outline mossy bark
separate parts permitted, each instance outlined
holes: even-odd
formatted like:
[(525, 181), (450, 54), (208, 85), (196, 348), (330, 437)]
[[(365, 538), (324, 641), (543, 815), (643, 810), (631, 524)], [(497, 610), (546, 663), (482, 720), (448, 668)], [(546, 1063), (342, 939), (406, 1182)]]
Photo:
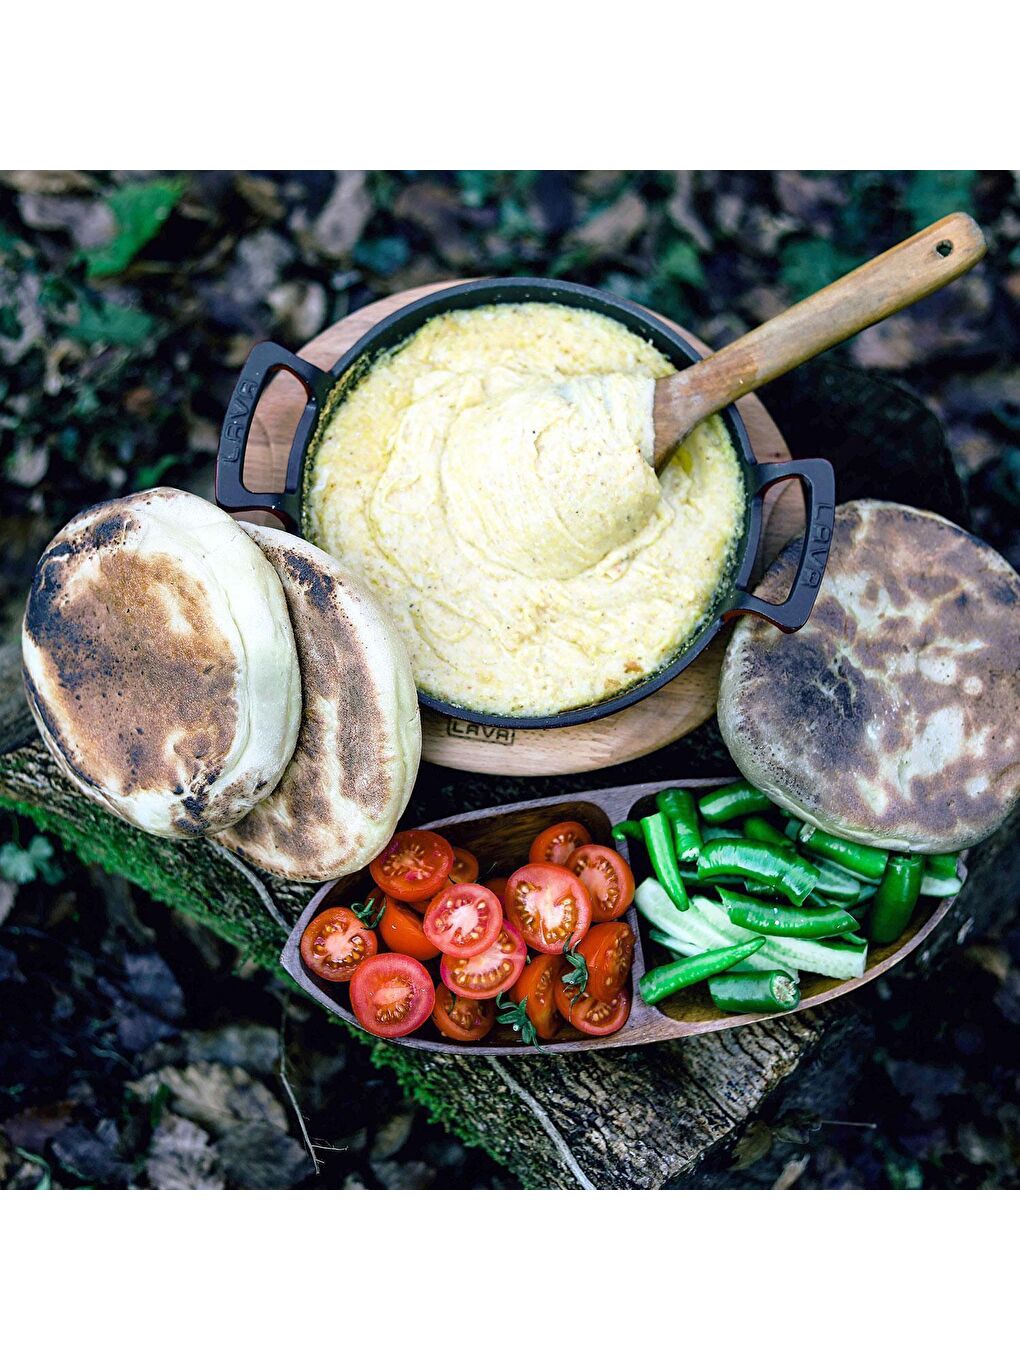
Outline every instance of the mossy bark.
[[(824, 1080), (824, 1054), (862, 1030), (860, 1012), (853, 1003), (839, 1003), (753, 1027), (637, 1049), (557, 1057), (534, 1055), (503, 1060), (431, 1055), (375, 1042), (373, 1060), (393, 1069), (405, 1091), (466, 1142), (482, 1146), (530, 1187), (649, 1188), (693, 1183), (706, 1159), (717, 1165), (751, 1119), (758, 1119), (773, 1096), (810, 1072), (814, 1103), (838, 1100), (846, 1088)], [(130, 879), (158, 899), (198, 919), (259, 964), (274, 969), (287, 932), (308, 894), (308, 888), (267, 878), (259, 889), (252, 874), (208, 842), (169, 842), (135, 830), (80, 796), (61, 776), (39, 740), (30, 740), (16, 696), (20, 682), (10, 653), (0, 653), (0, 805), (26, 815), (82, 859)], [(983, 919), (992, 903), (1004, 901), (1001, 884), (1009, 879), (996, 869), (999, 852), (1012, 844), (1008, 830), (990, 848), (956, 912), (956, 925)], [(464, 800), (448, 772), (432, 772), (422, 777), (444, 781), (441, 796)]]

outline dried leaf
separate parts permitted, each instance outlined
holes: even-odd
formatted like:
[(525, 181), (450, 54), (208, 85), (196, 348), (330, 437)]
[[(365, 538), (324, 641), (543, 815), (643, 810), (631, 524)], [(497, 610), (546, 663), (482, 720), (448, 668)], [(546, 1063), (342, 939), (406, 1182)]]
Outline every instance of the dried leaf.
[(152, 1138), (145, 1164), (149, 1184), (156, 1189), (223, 1189), (227, 1182), (217, 1167), (216, 1154), (205, 1131), (193, 1122), (169, 1113), (163, 1117)]

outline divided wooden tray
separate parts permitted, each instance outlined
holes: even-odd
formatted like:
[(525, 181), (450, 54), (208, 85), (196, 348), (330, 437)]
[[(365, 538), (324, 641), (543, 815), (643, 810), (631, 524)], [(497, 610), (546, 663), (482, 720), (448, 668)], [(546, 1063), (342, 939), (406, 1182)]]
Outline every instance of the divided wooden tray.
[[(449, 841), (476, 854), (485, 877), (503, 874), (525, 862), (532, 839), (547, 826), (560, 820), (578, 820), (587, 827), (596, 842), (609, 843), (610, 827), (625, 818), (643, 816), (654, 810), (654, 795), (662, 789), (675, 786), (702, 791), (730, 781), (718, 779), (639, 783), (570, 797), (554, 797), (502, 806), (429, 823), (430, 828), (442, 831)], [(705, 983), (676, 994), (660, 1007), (648, 1007), (635, 989), (630, 1017), (621, 1031), (603, 1038), (587, 1037), (568, 1027), (540, 1051), (554, 1053), (649, 1044), (766, 1021), (768, 1016), (724, 1016), (711, 1004)], [(304, 968), (298, 949), (305, 925), (324, 907), (362, 899), (373, 885), (366, 871), (328, 883), (316, 892), (301, 915), (281, 955), (282, 966), (308, 995), (351, 1025), (358, 1025), (347, 1005), (348, 986), (323, 982)], [(905, 933), (891, 945), (871, 948), (867, 970), (861, 978), (847, 981), (802, 977), (802, 999), (798, 1011), (827, 1002), (873, 981), (918, 947), (943, 919), (956, 898), (922, 899)], [(430, 1020), (420, 1030), (396, 1042), (411, 1048), (469, 1056), (535, 1053), (534, 1048), (520, 1044), (512, 1033), (493, 1030), (489, 1044), (458, 1043), (440, 1036)], [(637, 935), (632, 977), (636, 981), (650, 967), (666, 958), (648, 938), (646, 928), (632, 906), (626, 917)], [(629, 846), (627, 852), (639, 883), (650, 871), (641, 847)]]
[[(728, 630), (676, 679), (639, 703), (600, 720), (572, 728), (510, 729), (473, 724), (422, 709), (424, 760), (460, 770), (507, 775), (563, 774), (606, 767), (656, 751), (706, 721), (716, 709), (719, 675)], [(282, 487), (292, 436), (306, 400), (303, 388), (293, 376), (283, 372), (271, 381), (255, 415), (246, 456), (246, 483), (251, 490), (266, 491)], [(299, 351), (301, 356), (327, 369), (374, 325), (407, 303), (463, 280), (450, 280), (399, 293), (360, 309), (318, 335)], [(804, 500), (799, 484), (788, 483), (765, 496), (762, 568), (804, 525)], [(780, 432), (757, 397), (748, 396), (737, 403), (759, 462), (787, 461), (791, 457)], [(682, 326), (668, 323), (706, 355), (711, 351)]]

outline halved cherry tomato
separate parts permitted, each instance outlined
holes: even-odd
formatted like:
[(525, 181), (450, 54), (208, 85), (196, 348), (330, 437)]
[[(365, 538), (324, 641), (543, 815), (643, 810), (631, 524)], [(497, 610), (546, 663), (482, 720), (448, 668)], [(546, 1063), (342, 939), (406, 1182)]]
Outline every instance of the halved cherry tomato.
[(375, 932), (364, 925), (353, 912), (344, 907), (333, 907), (319, 914), (308, 925), (302, 935), (299, 948), (301, 957), (306, 966), (320, 978), (333, 982), (348, 982), (358, 966), (364, 961), (377, 953), (378, 944)]
[(446, 985), (441, 983), (436, 990), (436, 999), (432, 1014), (433, 1021), (442, 1034), (453, 1039), (464, 1042), (474, 1042), (482, 1039), (489, 1033), (495, 1022), (495, 1006), (492, 1001), (469, 999), (453, 993)]
[(504, 877), (500, 877), (490, 879), (485, 881), (484, 886), (494, 893), (500, 901), (501, 905), (505, 908), (506, 889), (508, 880)]
[(530, 948), (549, 954), (560, 954), (568, 943), (577, 944), (590, 926), (592, 911), (591, 900), (586, 888), (576, 876), (563, 867), (549, 863), (530, 863), (512, 874), (508, 881), (505, 911)]
[(407, 955), (420, 961), (426, 961), (435, 958), (439, 952), (438, 948), (427, 938), (423, 930), (421, 917), (408, 905), (399, 903), (387, 896), (384, 900), (385, 907), (377, 928), (382, 941), (393, 952)]
[(613, 921), (624, 914), (634, 897), (635, 883), (630, 866), (614, 849), (600, 845), (591, 844), (581, 846), (571, 856), (567, 864), (568, 869), (577, 875), (585, 885), (592, 900), (593, 920), (597, 922)]
[(404, 902), (422, 901), (435, 895), (447, 881), (454, 862), (454, 852), (448, 841), (433, 832), (421, 830), (410, 830), (397, 833), (383, 851), (369, 865), (370, 872), (377, 885), (389, 896)]
[(472, 882), (477, 882), (478, 878), (479, 866), (477, 858), (469, 851), (463, 848), (453, 847), (454, 863), (449, 875), (451, 881), (456, 884)]
[(550, 863), (565, 865), (574, 851), (578, 848), (590, 842), (591, 838), (589, 832), (581, 823), (573, 821), (564, 821), (551, 826), (537, 836), (530, 847), (529, 856), (529, 863)]
[(435, 1002), (435, 987), (422, 963), (403, 954), (383, 953), (366, 960), (356, 971), (351, 981), (350, 995), (351, 1007), (360, 1025), (371, 1034), (388, 1038), (399, 1038), (416, 1030), (431, 1013)]
[(511, 988), (520, 976), (527, 957), (525, 942), (511, 923), (504, 921), (496, 941), (484, 952), (469, 958), (455, 958), (444, 954), (440, 966), (442, 981), (451, 991), (466, 998), (479, 1000), (493, 998), (500, 992)]
[(430, 903), (425, 914), (423, 925), (425, 935), (438, 949), (455, 957), (466, 958), (480, 954), (496, 941), (503, 919), (503, 910), (498, 898), (488, 889), (477, 883), (452, 884), (438, 894)]
[(615, 921), (593, 925), (577, 947), (588, 966), (587, 993), (597, 1000), (611, 1003), (623, 987), (630, 972), (634, 951), (634, 933), (626, 922)]
[(588, 994), (580, 995), (575, 987), (566, 987), (560, 978), (556, 985), (555, 993), (556, 1005), (562, 1016), (574, 1027), (584, 1033), (597, 1036), (603, 1036), (616, 1032), (625, 1024), (631, 1010), (631, 996), (628, 989), (623, 990), (610, 1002), (601, 1001)]
[(517, 1003), (526, 1000), (526, 1013), (541, 1040), (551, 1040), (561, 1028), (561, 1020), (555, 1005), (555, 988), (562, 966), (561, 959), (552, 955), (540, 954), (529, 962), (512, 990), (512, 1000)]

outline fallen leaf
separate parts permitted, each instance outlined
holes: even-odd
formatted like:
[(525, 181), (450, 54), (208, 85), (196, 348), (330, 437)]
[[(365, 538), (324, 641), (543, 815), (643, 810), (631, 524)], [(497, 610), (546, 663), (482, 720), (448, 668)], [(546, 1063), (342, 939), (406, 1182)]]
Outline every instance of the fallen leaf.
[(218, 1168), (216, 1154), (210, 1143), (209, 1135), (194, 1122), (168, 1113), (162, 1119), (152, 1138), (145, 1164), (149, 1184), (156, 1189), (225, 1189), (226, 1180)]
[(230, 1185), (245, 1189), (279, 1189), (293, 1187), (314, 1173), (313, 1161), (305, 1148), (275, 1125), (261, 1121), (235, 1124), (222, 1136), (217, 1145), (219, 1163)]
[(337, 173), (335, 186), (328, 200), (313, 224), (310, 233), (310, 239), (319, 253), (329, 259), (339, 260), (348, 257), (359, 240), (373, 212), (373, 203), (366, 187), (366, 175), (364, 171), (343, 171)]
[(165, 1067), (127, 1085), (145, 1100), (151, 1099), (162, 1082), (170, 1090), (170, 1101), (176, 1113), (197, 1123), (210, 1132), (222, 1134), (239, 1122), (266, 1121), (283, 1130), (287, 1129), (287, 1117), (282, 1105), (266, 1087), (237, 1066), (228, 1067), (215, 1062), (196, 1062), (183, 1068)]
[(620, 254), (645, 227), (648, 219), (648, 213), (644, 202), (636, 192), (630, 190), (624, 193), (609, 206), (597, 212), (571, 234), (572, 241), (587, 248), (600, 256)]

